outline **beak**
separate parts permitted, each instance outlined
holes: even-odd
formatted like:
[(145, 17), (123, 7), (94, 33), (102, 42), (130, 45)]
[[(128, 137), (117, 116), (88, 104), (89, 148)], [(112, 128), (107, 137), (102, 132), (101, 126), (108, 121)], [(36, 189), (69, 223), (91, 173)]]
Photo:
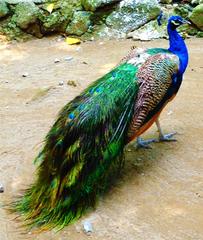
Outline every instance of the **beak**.
[(189, 24), (190, 26), (191, 22), (185, 19), (183, 19), (182, 22), (182, 24)]

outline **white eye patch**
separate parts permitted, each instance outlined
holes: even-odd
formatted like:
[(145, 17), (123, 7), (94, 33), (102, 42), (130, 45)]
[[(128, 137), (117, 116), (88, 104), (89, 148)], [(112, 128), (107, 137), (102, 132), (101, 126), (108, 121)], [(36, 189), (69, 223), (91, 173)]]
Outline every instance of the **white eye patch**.
[(170, 22), (177, 26), (179, 25), (181, 25), (173, 20)]

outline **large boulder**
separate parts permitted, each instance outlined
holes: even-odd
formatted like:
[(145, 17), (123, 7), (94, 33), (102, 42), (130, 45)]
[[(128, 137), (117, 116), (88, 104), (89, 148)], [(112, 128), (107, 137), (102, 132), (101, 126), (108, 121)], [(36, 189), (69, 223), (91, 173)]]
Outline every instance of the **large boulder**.
[(50, 0), (4, 0), (9, 4), (16, 4), (24, 2), (28, 2), (39, 3), (43, 3), (50, 2)]
[(53, 10), (51, 13), (47, 11), (48, 4), (40, 5), (40, 6), (43, 10), (42, 14), (40, 14), (39, 18), (42, 23), (42, 31), (45, 32), (55, 32), (53, 31), (65, 32), (67, 26), (71, 21), (73, 19), (73, 15), (75, 11), (81, 10), (82, 8), (80, 1), (76, 0), (58, 0), (60, 1), (54, 3)]
[(91, 12), (83, 11), (76, 11), (73, 16), (73, 20), (71, 22), (67, 27), (66, 29), (66, 33), (75, 35), (80, 36), (86, 32), (89, 28), (91, 25), (91, 19), (90, 19), (92, 14)]
[(189, 18), (190, 18), (191, 21), (201, 30), (203, 30), (203, 4), (201, 4), (197, 6), (193, 9), (192, 13)]
[(85, 10), (90, 11), (94, 11), (100, 7), (114, 3), (122, 1), (120, 0), (81, 0), (81, 2)]
[(174, 1), (172, 0), (160, 0), (159, 2), (163, 4), (170, 4)]
[(8, 7), (5, 1), (3, 0), (1, 0), (0, 3), (0, 18), (5, 17), (7, 14), (8, 16), (9, 11)]
[(192, 0), (191, 3), (193, 5), (198, 5), (203, 3), (203, 0)]
[(189, 4), (182, 4), (184, 5), (179, 5), (174, 8), (174, 13), (175, 15), (179, 15), (183, 17), (183, 18), (187, 18), (189, 16), (193, 9)]
[(149, 40), (161, 38), (165, 38), (167, 37), (166, 24), (165, 24), (161, 26), (158, 25), (157, 20), (153, 20), (155, 21), (151, 21), (138, 29), (134, 31), (127, 34), (128, 39), (129, 38), (133, 38), (135, 40), (149, 41)]
[(127, 33), (136, 29), (153, 19), (155, 19), (160, 13), (160, 7), (157, 1), (158, 0), (123, 0), (118, 6), (116, 10), (111, 13), (106, 19), (106, 25), (112, 28), (117, 29), (122, 32)]
[(26, 29), (30, 26), (28, 25), (35, 23), (38, 17), (39, 12), (39, 8), (32, 2), (24, 2), (20, 3), (16, 6), (14, 15), (12, 16), (12, 20), (16, 25), (22, 29)]

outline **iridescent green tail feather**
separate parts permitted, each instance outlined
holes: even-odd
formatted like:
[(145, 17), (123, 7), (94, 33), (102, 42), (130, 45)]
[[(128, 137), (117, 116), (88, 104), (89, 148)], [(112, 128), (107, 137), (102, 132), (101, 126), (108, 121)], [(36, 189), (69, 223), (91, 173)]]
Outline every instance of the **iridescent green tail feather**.
[(127, 130), (132, 116), (133, 108), (138, 89), (137, 81), (135, 76), (137, 68), (130, 64), (122, 64), (98, 80), (77, 97), (65, 106), (60, 113), (58, 118), (46, 137), (44, 147), (36, 159), (36, 163), (38, 167), (36, 175), (36, 180), (33, 184), (18, 201), (13, 204), (16, 211), (22, 213), (31, 227), (53, 228), (54, 227), (61, 228), (77, 219), (90, 207), (94, 206), (98, 195), (108, 188), (113, 173), (118, 172), (122, 166), (123, 160), (122, 155), (126, 139)]

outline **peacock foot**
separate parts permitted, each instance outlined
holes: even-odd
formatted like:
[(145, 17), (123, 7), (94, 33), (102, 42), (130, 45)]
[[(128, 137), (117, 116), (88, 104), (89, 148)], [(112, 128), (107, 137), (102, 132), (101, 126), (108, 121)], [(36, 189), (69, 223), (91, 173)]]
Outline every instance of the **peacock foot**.
[(154, 142), (158, 142), (157, 141), (156, 139), (152, 139), (144, 140), (140, 137), (137, 137), (136, 148), (141, 148), (150, 149), (151, 148), (150, 144)]
[(178, 133), (176, 132), (171, 133), (162, 135), (159, 136), (159, 142), (166, 141), (178, 141), (174, 138), (172, 137)]

